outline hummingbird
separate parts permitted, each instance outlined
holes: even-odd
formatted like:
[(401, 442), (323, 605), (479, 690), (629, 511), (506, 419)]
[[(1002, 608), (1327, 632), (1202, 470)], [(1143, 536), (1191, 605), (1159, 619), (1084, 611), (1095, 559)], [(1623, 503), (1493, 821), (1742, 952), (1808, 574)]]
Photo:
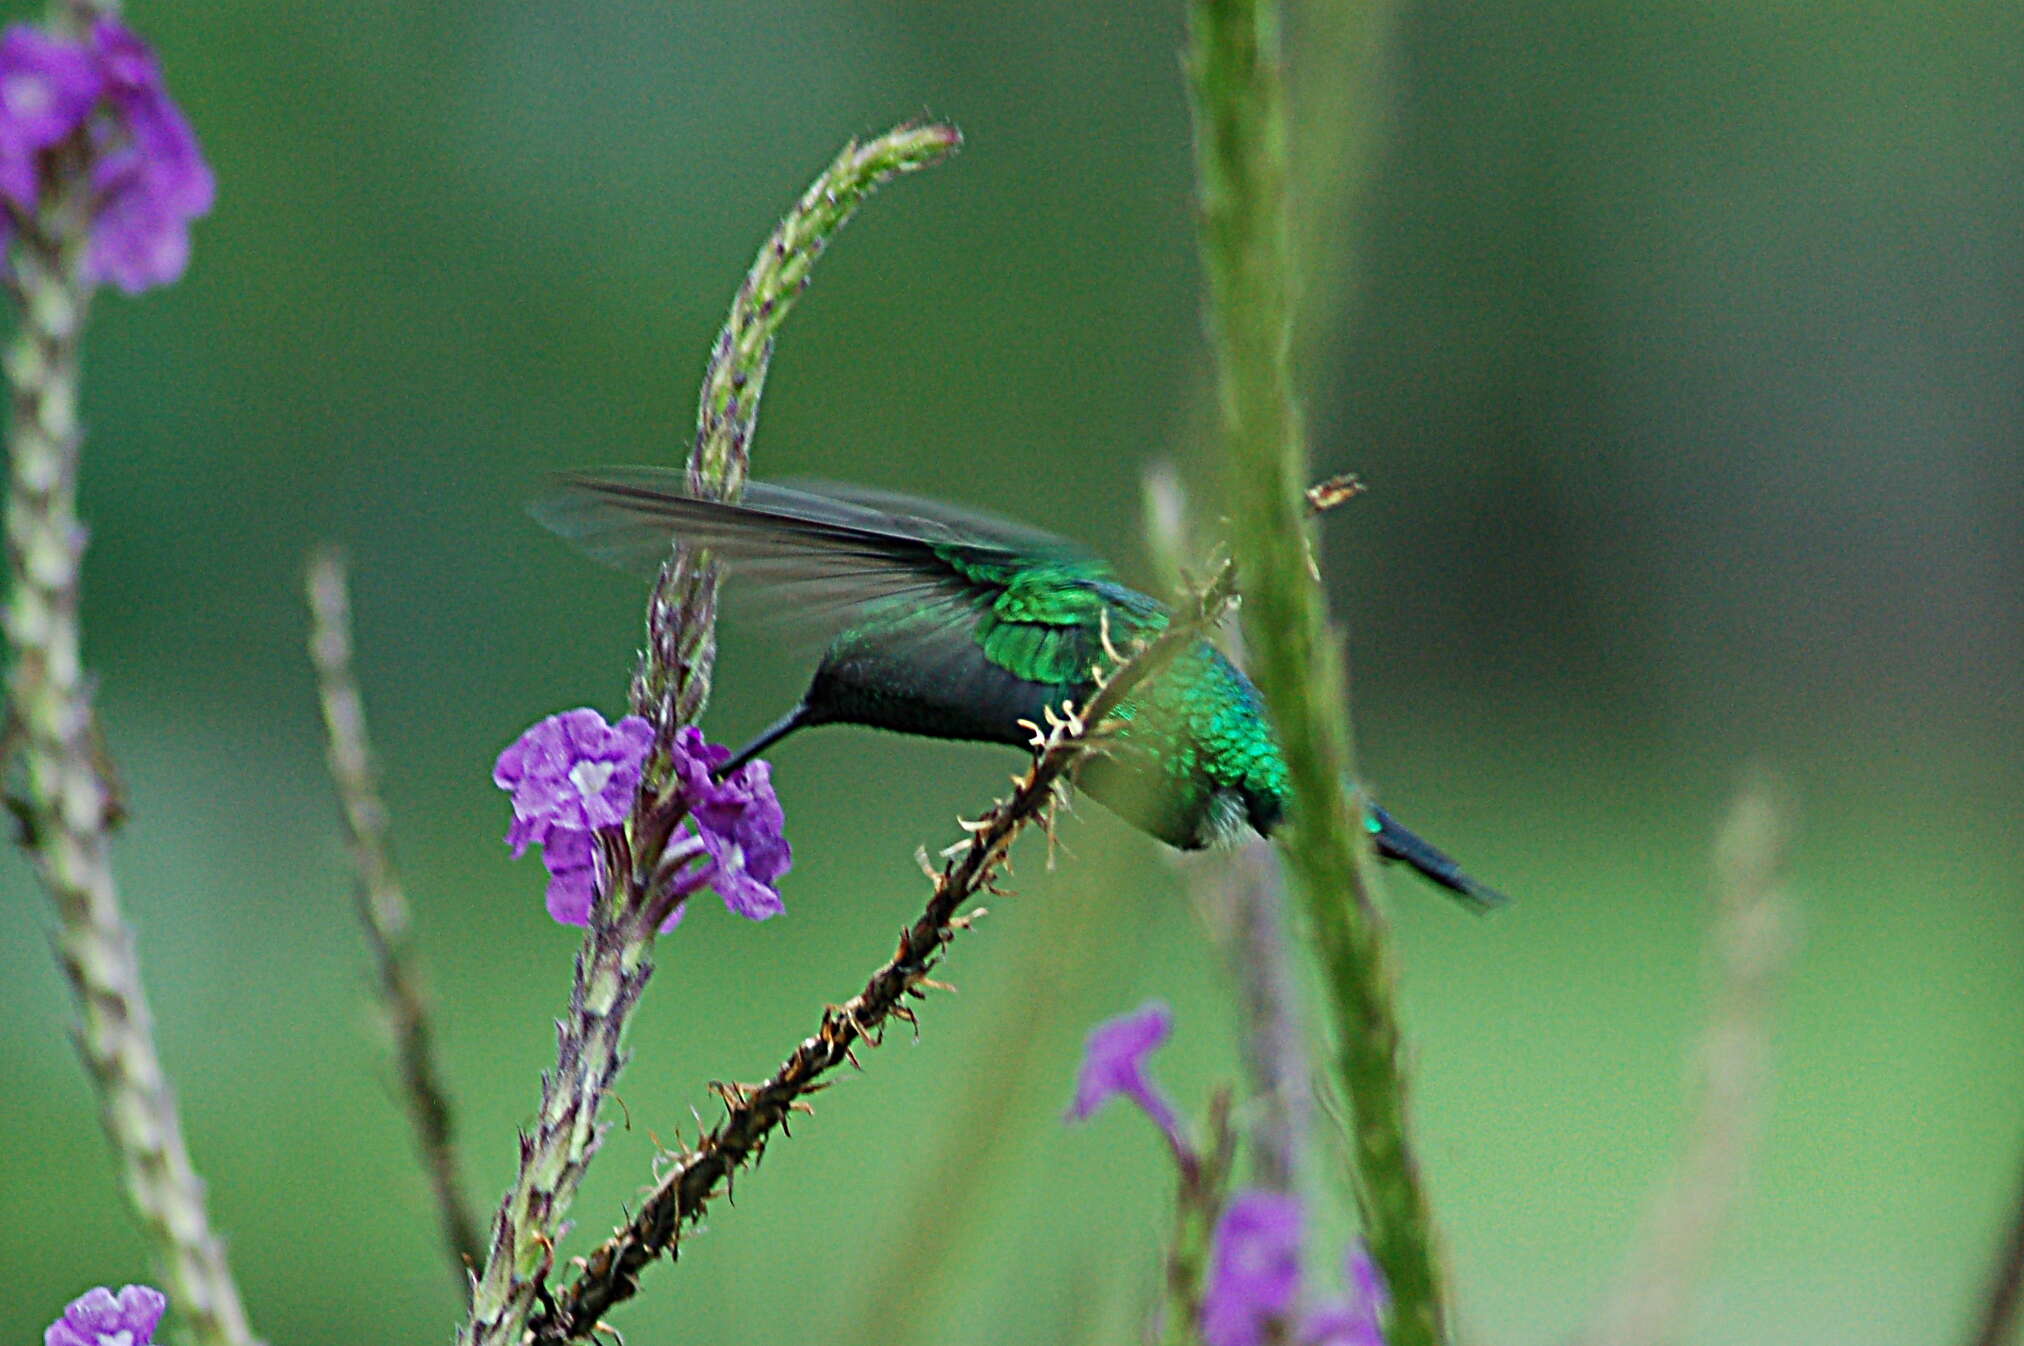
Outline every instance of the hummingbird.
[[(732, 770), (796, 731), (825, 724), (852, 724), (929, 737), (1025, 746), (1050, 709), (1089, 701), (1109, 652), (1157, 635), (1172, 619), (1163, 603), (1116, 580), (1106, 563), (1063, 539), (1024, 525), (914, 497), (849, 487), (802, 489), (752, 482), (736, 504), (696, 496), (677, 470), (635, 467), (563, 474), (553, 493), (529, 507), (538, 520), (591, 557), (623, 569), (655, 574), (675, 542), (706, 549), (770, 592), (780, 616), (832, 633), (802, 699), (725, 764)], [(1182, 851), (1237, 843), (1248, 830), (1269, 837), (1288, 815), (1288, 770), (1260, 692), (1241, 670), (1205, 637), (1115, 709), (1107, 751), (1087, 757), (1076, 774), (1076, 787), (1135, 827)], [(1487, 909), (1506, 900), (1369, 801), (1363, 821), (1381, 858), (1402, 862), (1473, 907)]]

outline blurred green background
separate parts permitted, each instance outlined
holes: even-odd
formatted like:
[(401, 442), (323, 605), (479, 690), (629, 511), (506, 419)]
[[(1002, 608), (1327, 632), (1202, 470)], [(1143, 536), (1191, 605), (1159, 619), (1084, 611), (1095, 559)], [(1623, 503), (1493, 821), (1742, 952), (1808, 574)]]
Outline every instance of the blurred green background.
[[(1393, 880), (1420, 1129), (1469, 1339), (1518, 1345), (1566, 1340), (1608, 1280), (1680, 1133), (1684, 1055), (1700, 1005), (1708, 836), (1745, 761), (1781, 768), (1804, 803), (1791, 887), (1804, 907), (1765, 1151), (1694, 1321), (1694, 1342), (1897, 1343), (1958, 1339), (2013, 1185), (2024, 1128), (2024, 703), (2024, 251), (2024, 8), (1964, 3), (1646, 5), (1430, 0), (1400, 9), (1373, 87), (1316, 10), (1294, 33), (1308, 232), (1356, 264), (1315, 269), (1303, 374), (1318, 467), (1363, 473), (1373, 491), (1327, 524), (1329, 587), (1350, 629), (1364, 769), (1399, 813), (1521, 901), (1482, 922)], [(446, 1340), (458, 1313), (373, 1022), (303, 649), (300, 557), (321, 538), (354, 552), (362, 673), (462, 1123), (470, 1193), (495, 1201), (551, 1049), (576, 937), (544, 920), (536, 861), (508, 862), (491, 758), (536, 716), (579, 703), (620, 710), (642, 591), (573, 557), (520, 512), (548, 469), (676, 459), (686, 446), (703, 354), (758, 240), (844, 139), (923, 112), (959, 122), (969, 146), (949, 164), (886, 188), (828, 255), (779, 344), (754, 469), (916, 490), (1056, 526), (1140, 574), (1139, 475), (1162, 456), (1199, 470), (1202, 343), (1177, 4), (222, 4), (133, 7), (205, 139), (222, 187), (183, 285), (97, 309), (87, 367), (88, 654), (135, 811), (118, 859), (190, 1136), (261, 1333), (279, 1344)], [(1229, 992), (1165, 854), (1092, 808), (1068, 824), (1059, 868), (1026, 851), (1018, 891), (954, 951), (946, 995), (832, 1093), (618, 1319), (631, 1341), (1040, 1342), (1132, 1338), (1162, 1237), (1171, 1178), (1149, 1127), (1120, 1111), (1073, 1132), (1057, 1124), (1087, 1024), (1161, 994), (1180, 1016), (1160, 1073), (1192, 1108), (1235, 1069)], [(594, 1236), (647, 1181), (653, 1135), (691, 1134), (707, 1079), (757, 1079), (878, 961), (924, 894), (912, 850), (946, 845), (1017, 761), (1003, 752), (826, 729), (775, 754), (797, 856), (783, 919), (758, 927), (706, 908), (664, 945), (620, 1088), (626, 1112), (577, 1209)], [(73, 1052), (42, 899), (13, 853), (0, 866), (15, 955), (1, 964), (0, 1339), (26, 1342), (82, 1287), (146, 1275)], [(732, 598), (710, 730), (735, 741), (779, 713), (806, 677)], [(1373, 185), (1357, 203), (1327, 187), (1357, 150), (1346, 93), (1373, 89)]]

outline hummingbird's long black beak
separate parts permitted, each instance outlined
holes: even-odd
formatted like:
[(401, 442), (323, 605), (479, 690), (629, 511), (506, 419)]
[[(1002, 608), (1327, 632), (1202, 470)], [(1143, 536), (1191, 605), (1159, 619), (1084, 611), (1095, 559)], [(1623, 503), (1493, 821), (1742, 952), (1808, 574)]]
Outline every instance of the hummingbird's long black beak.
[(720, 779), (737, 770), (784, 737), (811, 722), (809, 708), (805, 701), (783, 716), (711, 772), (713, 779)]

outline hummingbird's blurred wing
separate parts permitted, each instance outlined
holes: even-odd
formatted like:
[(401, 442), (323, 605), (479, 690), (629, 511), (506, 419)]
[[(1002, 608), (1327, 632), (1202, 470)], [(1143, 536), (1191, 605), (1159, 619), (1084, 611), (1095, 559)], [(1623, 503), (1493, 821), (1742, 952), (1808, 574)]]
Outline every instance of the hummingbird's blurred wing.
[[(1118, 606), (1117, 587), (1101, 562), (1048, 534), (904, 496), (855, 492), (856, 499), (757, 483), (749, 484), (739, 505), (698, 498), (688, 492), (684, 474), (668, 469), (620, 468), (563, 475), (555, 492), (530, 507), (536, 518), (595, 559), (626, 569), (653, 574), (677, 540), (731, 561), (733, 573), (771, 590), (776, 614), (796, 624), (831, 630), (868, 623), (886, 641), (903, 642), (915, 657), (959, 680), (981, 660), (1022, 680), (1052, 685), (1080, 683), (1100, 651), (1103, 612)], [(1134, 606), (1114, 617), (1119, 638), (1133, 633), (1145, 616)]]

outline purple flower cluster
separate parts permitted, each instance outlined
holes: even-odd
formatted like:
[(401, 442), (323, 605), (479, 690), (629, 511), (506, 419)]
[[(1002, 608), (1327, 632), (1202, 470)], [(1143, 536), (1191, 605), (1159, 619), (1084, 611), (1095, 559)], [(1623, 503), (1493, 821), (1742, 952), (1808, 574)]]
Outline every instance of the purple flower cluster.
[(43, 189), (45, 153), (85, 129), (92, 148), (93, 219), (86, 268), (89, 278), (134, 293), (179, 279), (188, 264), (190, 221), (210, 211), (215, 183), (189, 123), (167, 93), (158, 61), (144, 41), (118, 19), (98, 19), (82, 42), (63, 41), (26, 24), (13, 25), (0, 38), (0, 196), (11, 210), (0, 222), (0, 244), (11, 231), (12, 211), (33, 212)]
[(115, 1294), (104, 1287), (95, 1287), (69, 1304), (61, 1317), (45, 1330), (45, 1346), (151, 1346), (153, 1336), (168, 1302), (159, 1291), (143, 1285), (126, 1285)]
[(1300, 1296), (1303, 1211), (1297, 1196), (1251, 1188), (1238, 1193), (1226, 1205), (1214, 1231), (1207, 1284), (1204, 1289), (1200, 1326), (1206, 1346), (1262, 1346), (1280, 1340), (1303, 1346), (1384, 1346), (1380, 1319), (1386, 1301), (1379, 1274), (1360, 1241), (1353, 1244), (1347, 1257), (1348, 1292), (1316, 1301), (1293, 1323), (1293, 1309)]
[[(630, 812), (653, 741), (651, 726), (635, 715), (609, 726), (595, 710), (581, 707), (536, 723), (497, 758), (493, 782), (513, 795), (514, 820), (505, 837), (517, 858), (531, 844), (540, 844), (548, 874), (547, 909), (557, 922), (587, 926), (598, 892), (600, 857), (598, 834), (620, 828)], [(730, 758), (729, 749), (707, 743), (697, 729), (685, 726), (675, 737), (672, 766), (679, 791), (675, 802), (690, 818), (676, 828), (658, 870), (667, 877), (665, 897), (673, 904), (662, 931), (679, 923), (687, 897), (706, 886), (715, 890), (733, 912), (760, 921), (785, 909), (774, 884), (791, 866), (791, 851), (783, 835), (784, 816), (770, 782), (769, 764), (755, 760), (718, 779), (712, 774)]]
[[(1352, 1246), (1347, 1263), (1348, 1293), (1315, 1301), (1296, 1319), (1294, 1312), (1301, 1290), (1302, 1205), (1296, 1196), (1258, 1189), (1240, 1191), (1224, 1206), (1214, 1231), (1199, 1325), (1206, 1346), (1262, 1346), (1271, 1341), (1301, 1346), (1384, 1346), (1380, 1320), (1386, 1300), (1378, 1272), (1360, 1242)], [(1086, 1120), (1112, 1096), (1133, 1101), (1164, 1133), (1185, 1176), (1199, 1163), (1183, 1134), (1174, 1109), (1147, 1074), (1146, 1058), (1169, 1037), (1173, 1020), (1166, 1004), (1155, 1000), (1130, 1013), (1100, 1023), (1088, 1036), (1068, 1121)]]

